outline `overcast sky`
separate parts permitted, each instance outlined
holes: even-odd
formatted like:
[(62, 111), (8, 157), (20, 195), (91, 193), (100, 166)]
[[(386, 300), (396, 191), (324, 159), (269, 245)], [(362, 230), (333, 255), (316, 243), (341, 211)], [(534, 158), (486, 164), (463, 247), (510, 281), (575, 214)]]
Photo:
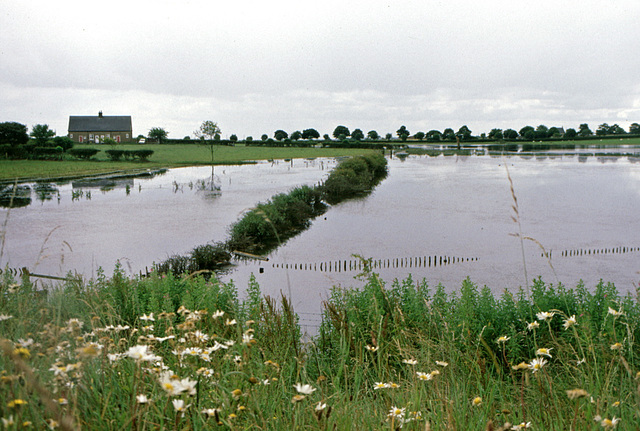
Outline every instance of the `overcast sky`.
[(234, 132), (239, 138), (312, 128), (329, 135), (338, 124), (384, 134), (405, 125), (411, 133), (466, 125), (477, 135), (494, 127), (519, 129), (526, 125), (575, 127), (586, 121), (594, 131), (600, 123), (617, 123), (626, 129), (640, 118), (640, 0), (400, 0), (329, 0), (137, 1), (0, 0), (0, 121), (16, 121), (28, 125), (47, 124), (61, 135), (67, 134), (68, 115), (132, 115), (135, 135), (148, 133), (151, 127), (164, 127), (173, 139), (191, 135), (205, 119), (217, 121), (225, 138)]

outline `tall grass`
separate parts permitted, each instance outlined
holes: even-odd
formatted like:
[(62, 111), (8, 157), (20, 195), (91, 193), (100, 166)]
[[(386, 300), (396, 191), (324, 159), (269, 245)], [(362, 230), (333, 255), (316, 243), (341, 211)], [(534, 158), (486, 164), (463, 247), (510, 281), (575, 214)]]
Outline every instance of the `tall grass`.
[(640, 307), (636, 295), (621, 296), (613, 285), (602, 282), (590, 289), (580, 283), (573, 288), (533, 280), (530, 297), (523, 291), (494, 293), (467, 280), (454, 292), (409, 278), (388, 284), (366, 270), (362, 289), (334, 288), (325, 305), (319, 334), (303, 344), (295, 313), (286, 299), (262, 298), (258, 284), (251, 279), (245, 300), (239, 300), (235, 286), (196, 276), (184, 277), (153, 275), (145, 279), (129, 278), (118, 267), (111, 277), (101, 274), (91, 282), (69, 281), (38, 291), (26, 280), (15, 280), (5, 274), (0, 284), (0, 331), (4, 353), (0, 357), (0, 415), (7, 428), (58, 426), (62, 429), (380, 429), (524, 429), (528, 422), (533, 429), (568, 430), (602, 429), (615, 423), (618, 429), (636, 429), (640, 421), (639, 362), (636, 338), (640, 333)]

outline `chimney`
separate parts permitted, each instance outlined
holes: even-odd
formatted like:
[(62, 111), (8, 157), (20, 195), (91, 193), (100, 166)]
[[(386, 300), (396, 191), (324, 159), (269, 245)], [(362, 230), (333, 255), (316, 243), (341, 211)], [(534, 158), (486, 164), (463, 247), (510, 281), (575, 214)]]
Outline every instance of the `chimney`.
[(99, 111), (98, 116), (100, 118), (104, 117), (103, 116), (103, 115), (102, 111)]

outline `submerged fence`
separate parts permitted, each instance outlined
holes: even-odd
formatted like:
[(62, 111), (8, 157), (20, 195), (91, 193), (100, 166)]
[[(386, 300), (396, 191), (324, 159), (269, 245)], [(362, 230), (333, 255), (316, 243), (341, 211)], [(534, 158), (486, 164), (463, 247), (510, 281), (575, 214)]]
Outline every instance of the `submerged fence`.
[(621, 247), (608, 248), (588, 249), (577, 249), (565, 250), (561, 251), (561, 256), (564, 257), (590, 256), (595, 255), (620, 254), (624, 254), (629, 253), (636, 252), (640, 251), (640, 247), (629, 247), (623, 246)]
[[(429, 256), (422, 256), (418, 257), (403, 257), (387, 259), (372, 259), (368, 261), (371, 269), (400, 268), (421, 268), (443, 266), (464, 262), (471, 262), (478, 261), (477, 257), (430, 256)], [(366, 260), (358, 259), (352, 259), (348, 260), (340, 260), (309, 263), (273, 263), (272, 268), (281, 269), (305, 271), (338, 272), (361, 271), (364, 269)]]

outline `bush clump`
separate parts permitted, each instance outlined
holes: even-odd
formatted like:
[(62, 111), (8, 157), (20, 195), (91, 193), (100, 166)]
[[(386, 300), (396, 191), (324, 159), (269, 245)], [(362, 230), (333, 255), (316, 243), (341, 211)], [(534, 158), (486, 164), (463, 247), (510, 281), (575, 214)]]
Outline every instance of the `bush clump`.
[(97, 153), (101, 151), (99, 149), (89, 148), (73, 148), (69, 150), (68, 149), (67, 153), (74, 157), (79, 159), (88, 160), (90, 159), (97, 154)]

